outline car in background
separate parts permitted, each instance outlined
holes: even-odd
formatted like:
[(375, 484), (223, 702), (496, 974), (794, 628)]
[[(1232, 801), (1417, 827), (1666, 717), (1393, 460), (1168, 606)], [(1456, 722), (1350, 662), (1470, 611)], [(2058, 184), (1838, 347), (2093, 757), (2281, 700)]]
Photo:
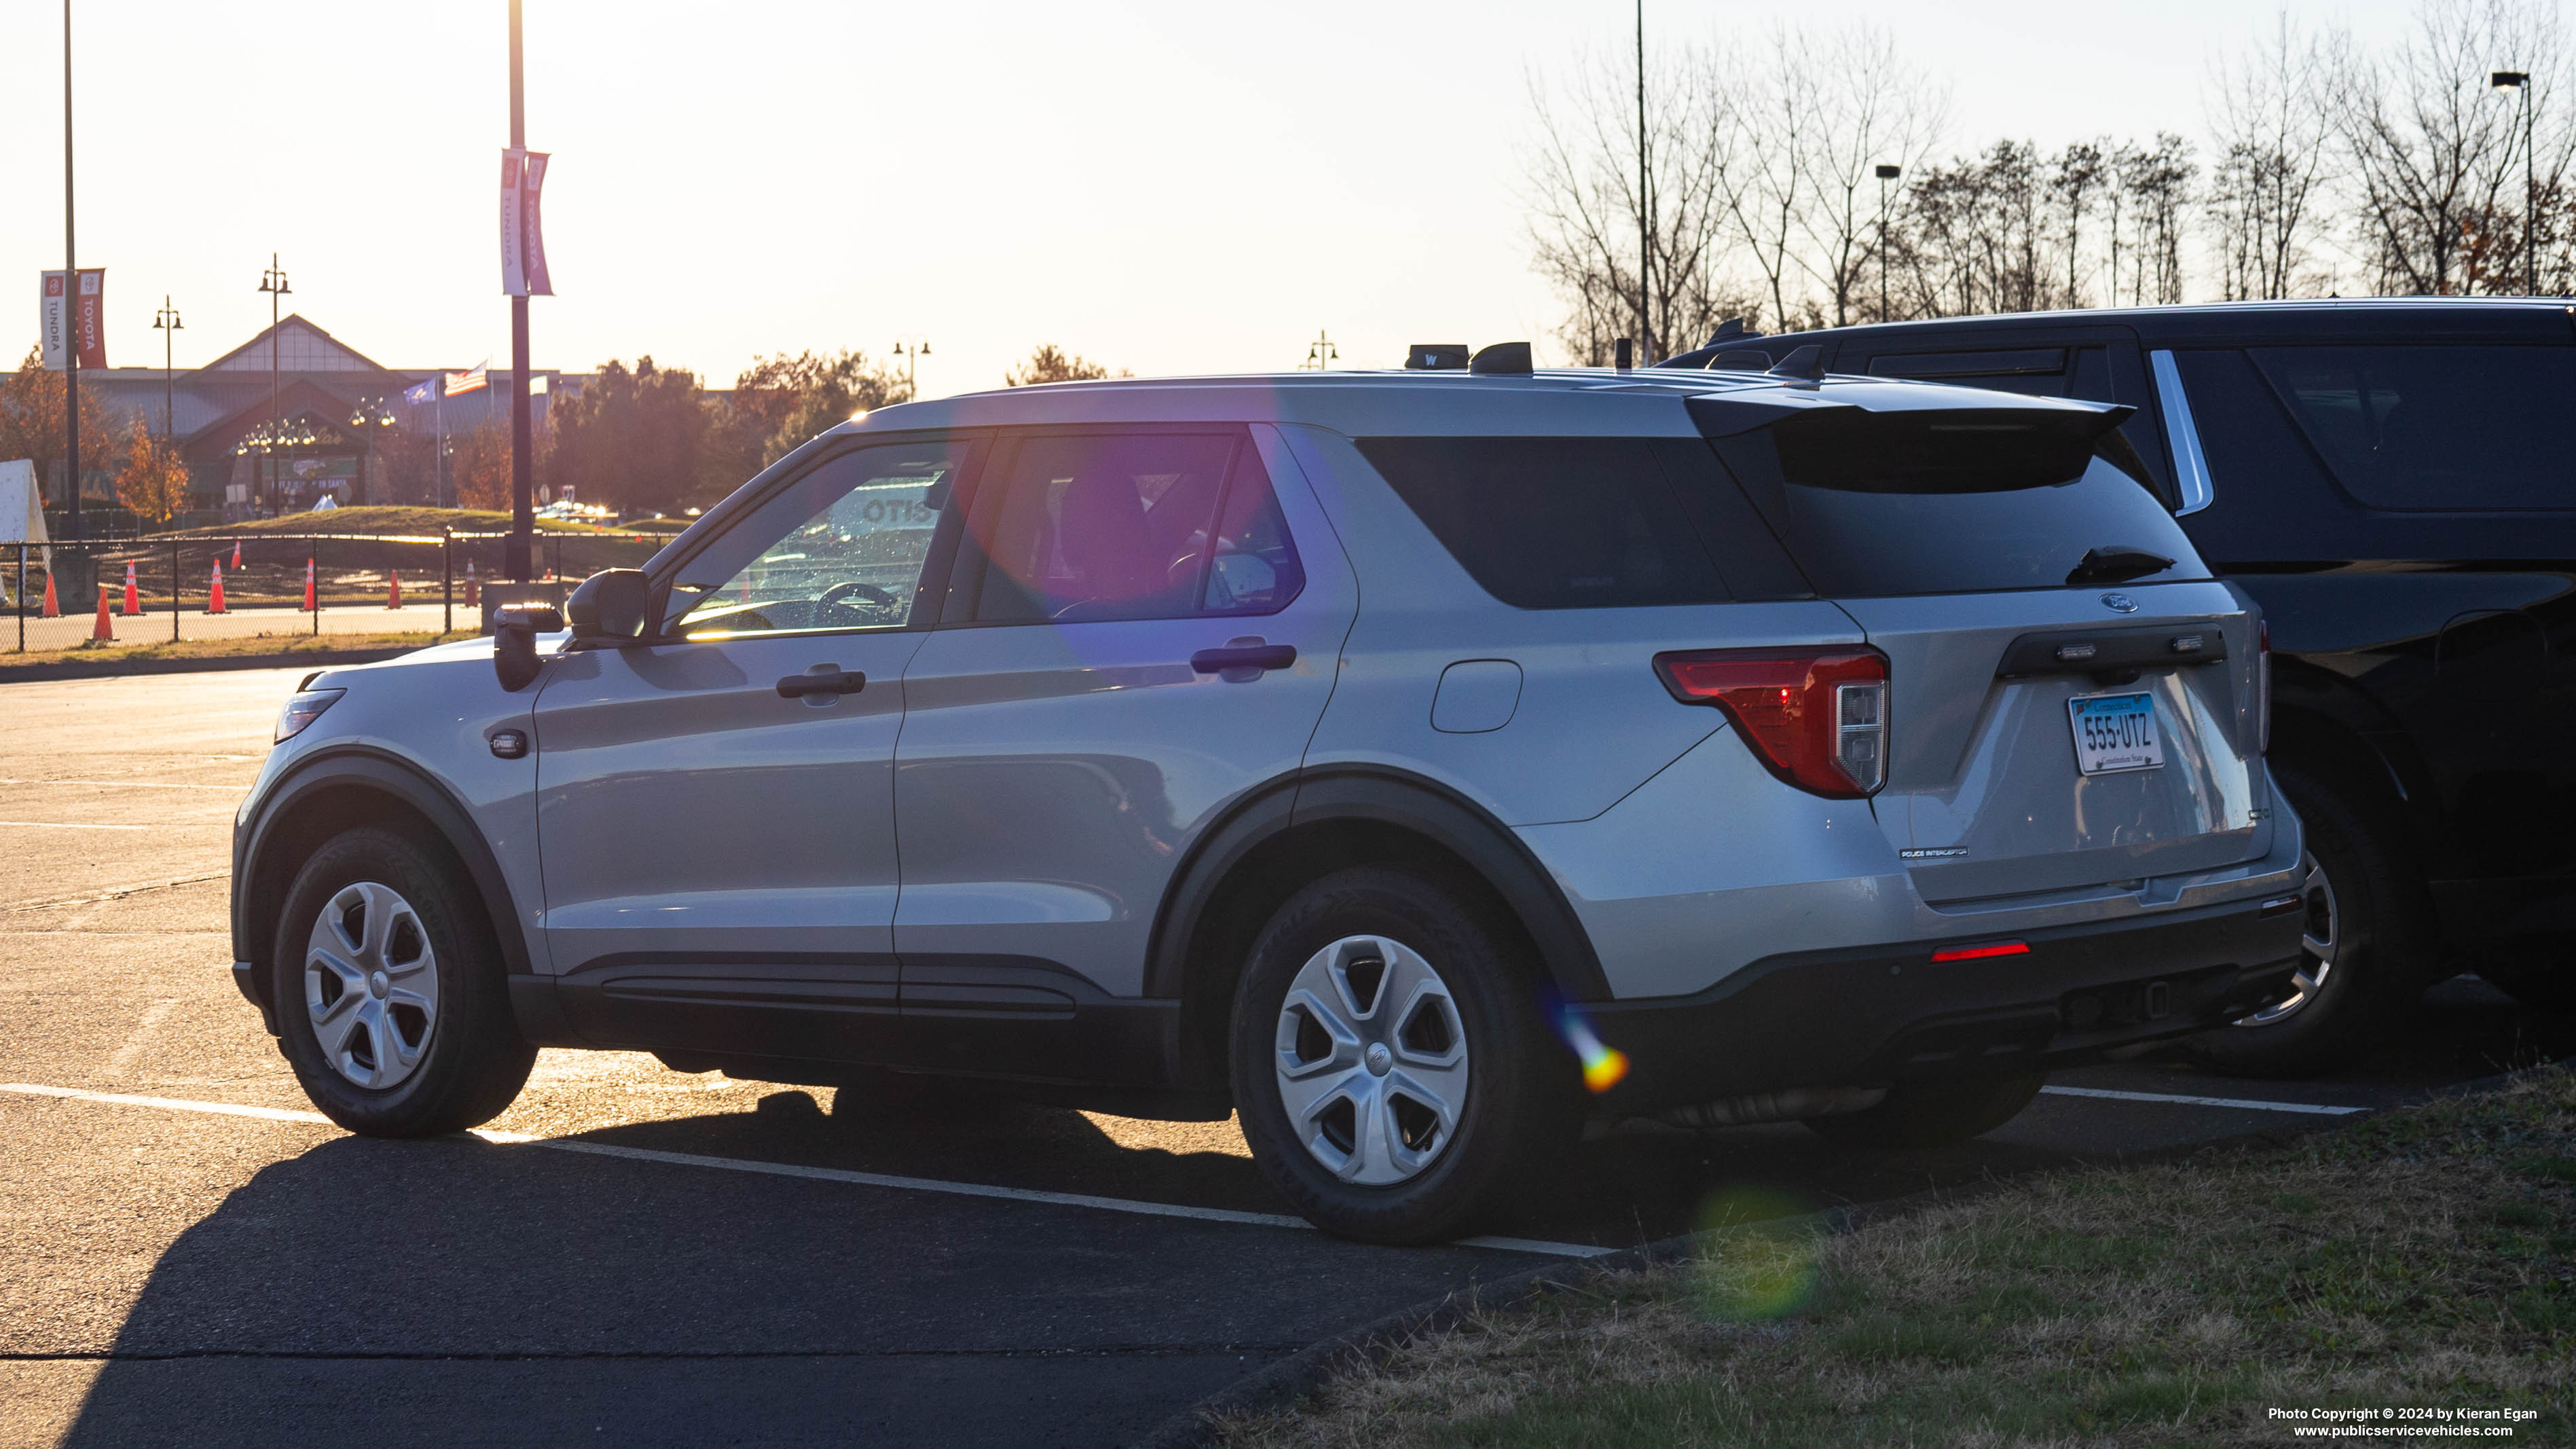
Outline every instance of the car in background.
[(2390, 1036), (2429, 982), (2470, 969), (2530, 1004), (2576, 1007), (2576, 590), (2576, 311), (2560, 300), (2420, 298), (2271, 302), (1960, 318), (1848, 327), (1761, 338), (1733, 332), (1662, 367), (1763, 366), (1803, 351), (1832, 372), (2130, 405), (2122, 430), (2202, 557), (2260, 604), (2274, 651), (2273, 769), (2305, 820), (2318, 870), (2309, 894), (2307, 960), (2298, 994), (2196, 1044), (2211, 1061), (2244, 1074), (2306, 1074), (2348, 1062)]

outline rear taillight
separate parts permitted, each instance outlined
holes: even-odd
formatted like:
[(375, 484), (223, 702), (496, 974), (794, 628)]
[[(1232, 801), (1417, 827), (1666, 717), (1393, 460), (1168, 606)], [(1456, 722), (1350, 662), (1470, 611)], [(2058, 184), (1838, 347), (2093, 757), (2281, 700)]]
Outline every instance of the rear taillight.
[(2258, 717), (2258, 754), (2267, 755), (2272, 711), (2272, 659), (2267, 620), (2258, 620), (2257, 629), (2258, 656), (2255, 705)]
[(1768, 769), (1789, 784), (1834, 799), (1871, 795), (1885, 782), (1888, 740), (1888, 664), (1875, 650), (1845, 646), (1830, 650), (1798, 649), (1704, 651), (1660, 654), (1653, 659), (1657, 672), (1676, 700), (1723, 709)]

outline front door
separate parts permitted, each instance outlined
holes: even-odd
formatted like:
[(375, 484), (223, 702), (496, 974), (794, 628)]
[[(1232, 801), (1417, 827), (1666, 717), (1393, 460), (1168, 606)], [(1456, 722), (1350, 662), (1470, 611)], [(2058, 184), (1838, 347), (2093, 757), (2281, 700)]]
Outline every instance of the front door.
[(891, 769), (904, 709), (904, 670), (927, 634), (922, 578), (940, 534), (940, 509), (974, 450), (955, 439), (856, 446), (821, 459), (678, 566), (657, 643), (574, 654), (557, 665), (537, 702), (539, 828), (547, 938), (563, 1002), (584, 1034), (599, 1043), (808, 1058), (872, 1056), (890, 1031), (898, 981), (891, 932), (898, 886)]
[(1140, 995), (1149, 935), (1166, 888), (1196, 839), (1248, 790), (1295, 773), (1330, 693), (1358, 597), (1349, 565), (1306, 484), (1269, 428), (1231, 427), (1024, 434), (1001, 442), (977, 492), (946, 619), (907, 671), (908, 715), (895, 771), (905, 882), (895, 926), (909, 1041), (928, 1054), (955, 1042), (949, 1066), (1012, 1070), (965, 1059), (973, 1042), (1014, 1038), (976, 1028), (976, 1018), (1067, 1010), (1085, 997)]

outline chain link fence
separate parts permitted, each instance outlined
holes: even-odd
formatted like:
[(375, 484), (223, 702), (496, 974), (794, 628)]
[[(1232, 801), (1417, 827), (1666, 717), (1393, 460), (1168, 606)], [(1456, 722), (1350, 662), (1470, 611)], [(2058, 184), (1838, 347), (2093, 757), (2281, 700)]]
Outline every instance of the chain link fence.
[[(31, 653), (79, 647), (101, 636), (124, 645), (290, 634), (474, 633), (481, 629), (481, 594), (503, 576), (506, 532), (452, 532), (426, 535), (195, 534), (70, 543), (7, 545), (0, 555), (0, 593), (5, 593), (7, 618), (0, 621), (0, 649)], [(579, 580), (603, 568), (641, 566), (668, 536), (564, 532), (535, 535), (534, 571), (544, 581)]]

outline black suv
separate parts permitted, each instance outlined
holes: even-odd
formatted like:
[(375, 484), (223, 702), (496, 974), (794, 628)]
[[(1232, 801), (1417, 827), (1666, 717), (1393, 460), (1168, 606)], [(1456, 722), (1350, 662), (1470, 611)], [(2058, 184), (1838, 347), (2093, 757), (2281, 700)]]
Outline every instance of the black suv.
[(2212, 1062), (2242, 1073), (2300, 1075), (2347, 1061), (2385, 1036), (2430, 982), (2470, 969), (2532, 1005), (2576, 1007), (2576, 445), (2576, 310), (2562, 301), (2428, 298), (2259, 303), (1999, 316), (1861, 326), (1768, 337), (1730, 332), (1663, 367), (1782, 365), (2135, 405), (2124, 430), (2203, 557), (2262, 606), (2277, 663), (2270, 760), (2306, 825), (2313, 855), (2307, 961), (2295, 995), (2198, 1044)]

